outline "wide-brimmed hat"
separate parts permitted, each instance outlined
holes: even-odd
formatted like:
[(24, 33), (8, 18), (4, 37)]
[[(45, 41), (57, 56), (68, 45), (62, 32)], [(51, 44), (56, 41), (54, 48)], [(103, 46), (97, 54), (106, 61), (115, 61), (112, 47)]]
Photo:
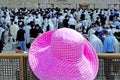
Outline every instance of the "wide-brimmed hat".
[(91, 45), (81, 34), (74, 30), (66, 28), (61, 28), (61, 29), (50, 31), (44, 33), (36, 38), (32, 44), (30, 48), (28, 57), (30, 66), (34, 74), (41, 80), (94, 80), (97, 75), (98, 69), (98, 58), (95, 51)]

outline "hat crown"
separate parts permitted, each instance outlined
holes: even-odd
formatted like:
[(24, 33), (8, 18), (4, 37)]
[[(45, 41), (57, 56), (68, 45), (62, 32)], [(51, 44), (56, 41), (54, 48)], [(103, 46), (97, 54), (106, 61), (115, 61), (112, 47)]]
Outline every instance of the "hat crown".
[(75, 61), (80, 59), (82, 55), (84, 46), (83, 47), (84, 43), (84, 37), (79, 33), (74, 30), (70, 29), (71, 30), (64, 28), (58, 30), (52, 35), (51, 50), (53, 55), (57, 58), (64, 60), (71, 61)]

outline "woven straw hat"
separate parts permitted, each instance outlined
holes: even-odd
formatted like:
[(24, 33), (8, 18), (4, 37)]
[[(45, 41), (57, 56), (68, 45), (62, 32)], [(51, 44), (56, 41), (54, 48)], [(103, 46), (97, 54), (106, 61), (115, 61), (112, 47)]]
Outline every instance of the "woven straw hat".
[(29, 51), (29, 55), (28, 57), (30, 66), (34, 74), (41, 80), (94, 80), (97, 74), (98, 70), (98, 58), (95, 51), (91, 45), (81, 34), (74, 30), (66, 28), (62, 28), (54, 31), (49, 31), (37, 37), (35, 40), (32, 44)]

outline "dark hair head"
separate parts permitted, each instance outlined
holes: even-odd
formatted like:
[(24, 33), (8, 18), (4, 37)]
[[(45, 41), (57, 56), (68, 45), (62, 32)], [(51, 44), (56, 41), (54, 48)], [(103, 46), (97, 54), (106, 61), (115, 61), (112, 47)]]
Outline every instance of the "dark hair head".
[(20, 46), (17, 46), (16, 49), (21, 50), (22, 50)]
[(105, 31), (104, 34), (109, 35), (109, 32), (107, 31)]

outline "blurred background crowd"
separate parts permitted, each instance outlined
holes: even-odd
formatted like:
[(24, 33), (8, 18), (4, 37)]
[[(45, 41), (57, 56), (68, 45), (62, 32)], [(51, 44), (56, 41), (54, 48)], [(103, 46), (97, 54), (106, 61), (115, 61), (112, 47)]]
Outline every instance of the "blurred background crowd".
[(20, 52), (27, 53), (27, 52), (29, 49), (31, 44), (35, 39), (38, 35), (40, 35), (45, 32), (51, 30), (55, 30), (61, 28), (69, 28), (74, 29), (82, 34), (86, 39), (90, 41), (97, 53), (103, 53), (110, 52), (119, 53), (120, 51), (120, 11), (115, 9), (73, 9), (66, 8), (62, 9), (57, 7), (55, 8), (49, 8), (43, 9), (39, 8), (37, 9), (17, 8), (10, 8), (4, 7), (0, 8), (0, 53), (2, 53), (2, 51), (8, 42), (9, 43), (13, 44), (11, 46), (14, 51), (15, 49), (15, 52)]

